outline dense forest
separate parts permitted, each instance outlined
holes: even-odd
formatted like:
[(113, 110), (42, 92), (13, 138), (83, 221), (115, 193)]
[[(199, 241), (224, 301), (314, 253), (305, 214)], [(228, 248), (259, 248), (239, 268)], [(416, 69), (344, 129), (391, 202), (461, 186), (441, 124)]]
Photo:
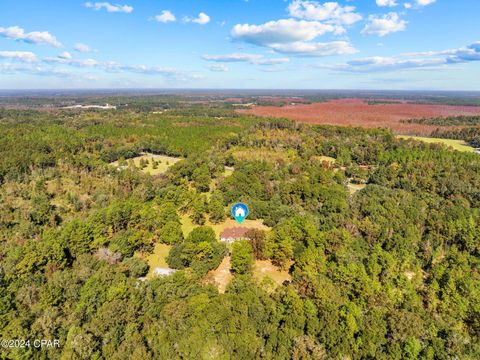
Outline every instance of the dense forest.
[(465, 127), (465, 128), (446, 130), (439, 128), (432, 132), (431, 136), (441, 138), (460, 140), (464, 140), (473, 147), (480, 148), (480, 127)]
[(432, 118), (410, 119), (402, 122), (409, 123), (440, 126), (471, 126), (480, 125), (480, 116), (454, 116), (452, 117), (438, 117)]
[[(300, 125), (282, 119), (261, 119), (238, 115), (227, 105), (188, 104), (171, 98), (169, 104), (102, 111), (0, 109), (0, 332), (2, 339), (60, 339), (60, 348), (36, 349), (31, 347), (0, 349), (1, 359), (464, 359), (480, 359), (480, 155), (457, 152), (442, 145), (399, 140), (389, 130)], [(231, 204), (240, 201), (250, 204), (250, 220), (261, 219), (269, 230), (251, 230), (250, 238), (227, 246), (219, 240), (212, 226), (225, 222)], [(150, 266), (138, 253), (151, 254), (158, 243), (172, 246), (166, 261), (174, 274), (144, 279)], [(131, 160), (144, 153), (173, 156), (181, 158), (161, 174), (152, 175), (133, 165)], [(291, 279), (278, 286), (252, 276), (252, 266), (256, 260), (267, 260), (290, 274)], [(217, 268), (227, 254), (231, 256), (232, 279), (224, 292), (206, 280), (209, 272)], [(187, 234), (182, 230), (185, 218), (194, 225)], [(350, 184), (362, 185), (351, 192)], [(234, 169), (226, 175), (225, 166)]]

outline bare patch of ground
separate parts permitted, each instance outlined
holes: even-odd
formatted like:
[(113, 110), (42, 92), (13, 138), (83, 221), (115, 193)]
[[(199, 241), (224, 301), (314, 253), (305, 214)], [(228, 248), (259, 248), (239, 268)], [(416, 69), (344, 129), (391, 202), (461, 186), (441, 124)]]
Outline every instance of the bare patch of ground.
[(231, 261), (230, 256), (226, 256), (221, 263), (217, 269), (209, 271), (206, 278), (206, 282), (214, 285), (218, 288), (220, 293), (225, 293), (227, 287), (231, 280), (232, 280), (233, 276), (230, 270), (231, 268)]
[(274, 281), (278, 286), (282, 285), (284, 281), (291, 281), (291, 277), (288, 271), (280, 269), (280, 268), (272, 264), (271, 260), (256, 260), (253, 269), (253, 276), (260, 281), (266, 277), (268, 277)]

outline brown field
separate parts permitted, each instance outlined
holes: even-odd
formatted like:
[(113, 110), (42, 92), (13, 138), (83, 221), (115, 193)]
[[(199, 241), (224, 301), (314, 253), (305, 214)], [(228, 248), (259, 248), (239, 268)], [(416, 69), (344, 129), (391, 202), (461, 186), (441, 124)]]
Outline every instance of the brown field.
[[(255, 106), (249, 109), (237, 110), (242, 113), (253, 114), (259, 116), (288, 118), (299, 122), (346, 126), (358, 126), (372, 128), (389, 128), (400, 134), (421, 135), (428, 135), (439, 126), (401, 123), (401, 120), (417, 118), (424, 118), (469, 115), (480, 115), (480, 107), (420, 104), (407, 103), (385, 104), (370, 105), (362, 99), (343, 99), (306, 105), (299, 104), (280, 107), (274, 106)], [(452, 127), (441, 127), (446, 130)]]

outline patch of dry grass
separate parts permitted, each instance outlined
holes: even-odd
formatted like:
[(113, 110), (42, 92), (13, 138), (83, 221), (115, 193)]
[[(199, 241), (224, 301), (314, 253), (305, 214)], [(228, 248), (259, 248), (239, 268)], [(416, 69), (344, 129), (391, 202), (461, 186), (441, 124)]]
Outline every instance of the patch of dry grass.
[[(271, 260), (256, 260), (253, 267), (253, 277), (261, 281), (266, 277), (268, 277), (274, 281), (278, 286), (282, 285), (284, 281), (290, 281), (291, 277), (288, 271), (280, 269), (280, 268), (272, 264)], [(292, 266), (290, 263), (288, 267)]]
[(206, 278), (206, 282), (215, 285), (218, 289), (220, 293), (225, 293), (226, 289), (228, 285), (231, 281), (233, 277), (233, 275), (230, 270), (231, 268), (231, 260), (230, 256), (226, 256), (222, 261), (218, 268), (214, 270), (209, 271)]
[(313, 156), (312, 159), (313, 160), (319, 163), (327, 162), (328, 163), (332, 165), (333, 165), (336, 163), (336, 159), (331, 157), (325, 156)]

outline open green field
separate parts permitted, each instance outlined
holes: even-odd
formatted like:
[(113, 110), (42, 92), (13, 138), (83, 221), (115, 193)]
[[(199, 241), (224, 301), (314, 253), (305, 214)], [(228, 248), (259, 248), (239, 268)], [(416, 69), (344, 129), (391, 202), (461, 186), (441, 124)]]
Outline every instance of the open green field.
[(455, 150), (463, 152), (471, 152), (471, 153), (475, 152), (475, 149), (467, 144), (465, 141), (461, 140), (444, 139), (438, 138), (431, 138), (427, 137), (413, 136), (399, 135), (398, 138), (408, 140), (415, 140), (420, 141), (431, 144), (433, 143), (444, 144), (451, 147)]
[[(235, 227), (239, 226), (237, 222), (233, 219), (230, 218), (219, 224), (214, 224), (207, 220), (205, 225), (213, 228), (218, 238), (225, 228)], [(198, 226), (193, 223), (188, 214), (186, 214), (181, 217), (182, 229), (185, 236), (187, 236), (194, 228)], [(252, 220), (246, 219), (242, 224), (243, 227), (253, 228), (263, 230), (270, 230), (270, 228), (263, 224), (263, 220)]]
[(167, 265), (166, 259), (169, 253), (172, 246), (164, 244), (159, 243), (155, 244), (153, 253), (149, 254), (138, 253), (135, 255), (145, 260), (148, 264), (150, 268), (146, 278), (151, 279), (154, 275), (154, 270), (157, 268), (169, 268), (168, 263)]
[(332, 157), (326, 156), (313, 156), (312, 159), (316, 161), (321, 163), (326, 162), (333, 165), (334, 164), (336, 163), (336, 159)]
[(234, 171), (234, 168), (232, 167), (225, 166), (225, 170), (222, 175), (222, 177), (227, 177), (232, 175)]
[[(174, 164), (182, 160), (182, 158), (171, 157), (167, 156), (145, 153), (141, 154), (143, 155), (127, 160), (127, 164), (133, 161), (135, 167), (139, 168), (142, 172), (147, 173), (153, 176), (158, 175), (164, 173)], [(121, 166), (120, 161), (116, 161), (109, 164), (118, 168)], [(148, 162), (142, 170), (141, 163), (142, 159), (144, 162)]]

